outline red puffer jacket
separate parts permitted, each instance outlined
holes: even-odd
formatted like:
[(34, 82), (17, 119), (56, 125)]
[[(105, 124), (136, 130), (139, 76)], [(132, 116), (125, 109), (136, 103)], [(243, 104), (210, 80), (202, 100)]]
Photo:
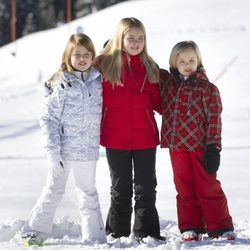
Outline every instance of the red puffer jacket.
[(172, 74), (165, 70), (161, 70), (160, 74), (161, 82), (160, 86), (161, 90), (162, 104), (162, 117), (161, 140), (161, 147), (165, 147), (178, 150), (198, 151), (203, 152), (206, 148), (206, 146), (212, 144), (221, 149), (221, 127), (222, 129), (221, 119), (222, 105), (219, 90), (215, 85), (209, 82), (204, 71), (200, 71), (199, 73), (194, 73), (188, 80), (184, 81), (180, 79), (178, 72), (172, 72)]
[(108, 148), (129, 150), (138, 149), (144, 149), (156, 147), (159, 143), (159, 133), (154, 116), (154, 110), (161, 112), (161, 106), (159, 89), (159, 85), (150, 83), (147, 76), (145, 67), (141, 62), (139, 56), (131, 56), (130, 67), (129, 67), (126, 56), (124, 54), (124, 71), (121, 78), (122, 86), (114, 86), (109, 82), (103, 80), (103, 113), (101, 125), (101, 145)]

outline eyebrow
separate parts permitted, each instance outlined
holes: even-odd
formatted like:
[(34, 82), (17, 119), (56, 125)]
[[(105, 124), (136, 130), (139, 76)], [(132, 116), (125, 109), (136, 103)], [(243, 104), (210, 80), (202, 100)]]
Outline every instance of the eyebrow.
[(179, 58), (176, 60), (183, 60), (188, 59), (186, 60), (195, 59), (197, 60), (197, 57), (192, 57), (188, 58)]
[(89, 51), (85, 51), (87, 52), (82, 53), (81, 50), (76, 50), (72, 53), (76, 53), (85, 54), (91, 54), (91, 52)]
[[(138, 35), (129, 34), (128, 37), (134, 37)], [(140, 35), (137, 37), (141, 38), (146, 36), (142, 35), (144, 34)]]

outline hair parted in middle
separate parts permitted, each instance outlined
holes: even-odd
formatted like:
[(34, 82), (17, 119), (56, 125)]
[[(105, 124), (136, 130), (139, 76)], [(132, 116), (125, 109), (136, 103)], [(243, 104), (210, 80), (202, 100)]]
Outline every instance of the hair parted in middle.
[(121, 19), (119, 23), (115, 33), (113, 37), (109, 42), (109, 46), (105, 47), (101, 54), (104, 56), (101, 62), (100, 67), (103, 75), (106, 80), (114, 84), (121, 84), (120, 80), (122, 72), (123, 66), (123, 55), (124, 51), (123, 44), (123, 39), (125, 35), (130, 29), (135, 28), (139, 29), (143, 32), (145, 44), (143, 49), (139, 56), (142, 62), (146, 68), (147, 74), (151, 83), (158, 83), (159, 79), (159, 72), (157, 64), (154, 61), (148, 54), (147, 50), (146, 33), (145, 27), (141, 21), (133, 17), (128, 17), (130, 18), (125, 18)]
[(79, 33), (71, 35), (66, 45), (65, 49), (63, 53), (60, 67), (54, 75), (49, 79), (48, 83), (50, 83), (58, 76), (63, 72), (65, 71), (69, 72), (73, 72), (74, 70), (73, 66), (71, 64), (71, 56), (73, 51), (75, 47), (79, 46), (83, 46), (84, 47), (90, 52), (92, 56), (92, 60), (94, 60), (96, 56), (96, 53), (94, 45), (91, 39), (85, 34), (81, 33)]
[(174, 70), (175, 69), (177, 68), (177, 58), (179, 54), (188, 49), (192, 49), (195, 53), (198, 61), (198, 64), (197, 71), (204, 70), (204, 67), (202, 61), (200, 50), (196, 43), (193, 41), (190, 40), (186, 41), (182, 41), (177, 43), (173, 48), (170, 55), (169, 61), (170, 69)]

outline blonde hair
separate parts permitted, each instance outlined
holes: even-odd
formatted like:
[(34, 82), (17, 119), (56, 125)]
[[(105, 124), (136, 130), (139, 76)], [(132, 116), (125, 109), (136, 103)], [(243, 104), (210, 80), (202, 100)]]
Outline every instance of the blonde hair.
[(71, 56), (73, 51), (75, 47), (80, 45), (84, 47), (90, 52), (92, 56), (92, 60), (94, 60), (96, 56), (96, 53), (94, 45), (91, 39), (85, 34), (81, 33), (76, 33), (78, 34), (71, 35), (68, 41), (62, 56), (61, 64), (59, 69), (57, 71), (48, 81), (48, 82), (50, 85), (52, 81), (63, 72), (65, 71), (69, 72), (73, 72), (75, 70), (74, 69), (71, 63)]
[(109, 42), (108, 46), (105, 47), (100, 56), (101, 60), (100, 65), (100, 69), (105, 79), (113, 84), (122, 85), (120, 78), (122, 73), (123, 65), (123, 39), (125, 35), (131, 28), (135, 28), (139, 29), (143, 32), (145, 44), (143, 49), (139, 56), (143, 64), (145, 65), (147, 74), (151, 83), (158, 83), (159, 79), (159, 72), (158, 68), (156, 64), (153, 60), (148, 54), (147, 50), (146, 37), (146, 31), (144, 26), (141, 21), (133, 17), (125, 18), (121, 19), (118, 25), (117, 29), (113, 38)]
[(188, 49), (190, 49), (194, 50), (195, 53), (198, 61), (198, 64), (197, 71), (204, 70), (204, 67), (202, 63), (201, 54), (199, 48), (195, 42), (191, 41), (184, 41), (177, 43), (173, 48), (170, 55), (169, 61), (170, 69), (172, 70), (177, 69), (177, 58), (179, 54)]

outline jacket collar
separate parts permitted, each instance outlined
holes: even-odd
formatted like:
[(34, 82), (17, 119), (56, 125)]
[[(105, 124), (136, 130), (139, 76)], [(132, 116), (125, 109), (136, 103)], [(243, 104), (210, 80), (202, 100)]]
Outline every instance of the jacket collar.
[(188, 84), (193, 83), (197, 81), (204, 80), (204, 81), (208, 81), (208, 78), (205, 72), (205, 70), (201, 69), (191, 74), (189, 78), (185, 80), (181, 77), (179, 71), (176, 69), (170, 69), (170, 71), (173, 76), (179, 83), (182, 82), (186, 83)]
[(64, 71), (63, 78), (67, 81), (72, 81), (76, 77), (81, 80), (85, 82), (90, 82), (98, 78), (102, 74), (96, 69), (97, 68), (91, 67), (90, 71), (80, 72), (82, 71), (65, 72)]
[(136, 67), (141, 66), (142, 63), (139, 55), (132, 56), (127, 54), (125, 51), (123, 54), (123, 61), (125, 66), (128, 67), (132, 67), (132, 68)]

